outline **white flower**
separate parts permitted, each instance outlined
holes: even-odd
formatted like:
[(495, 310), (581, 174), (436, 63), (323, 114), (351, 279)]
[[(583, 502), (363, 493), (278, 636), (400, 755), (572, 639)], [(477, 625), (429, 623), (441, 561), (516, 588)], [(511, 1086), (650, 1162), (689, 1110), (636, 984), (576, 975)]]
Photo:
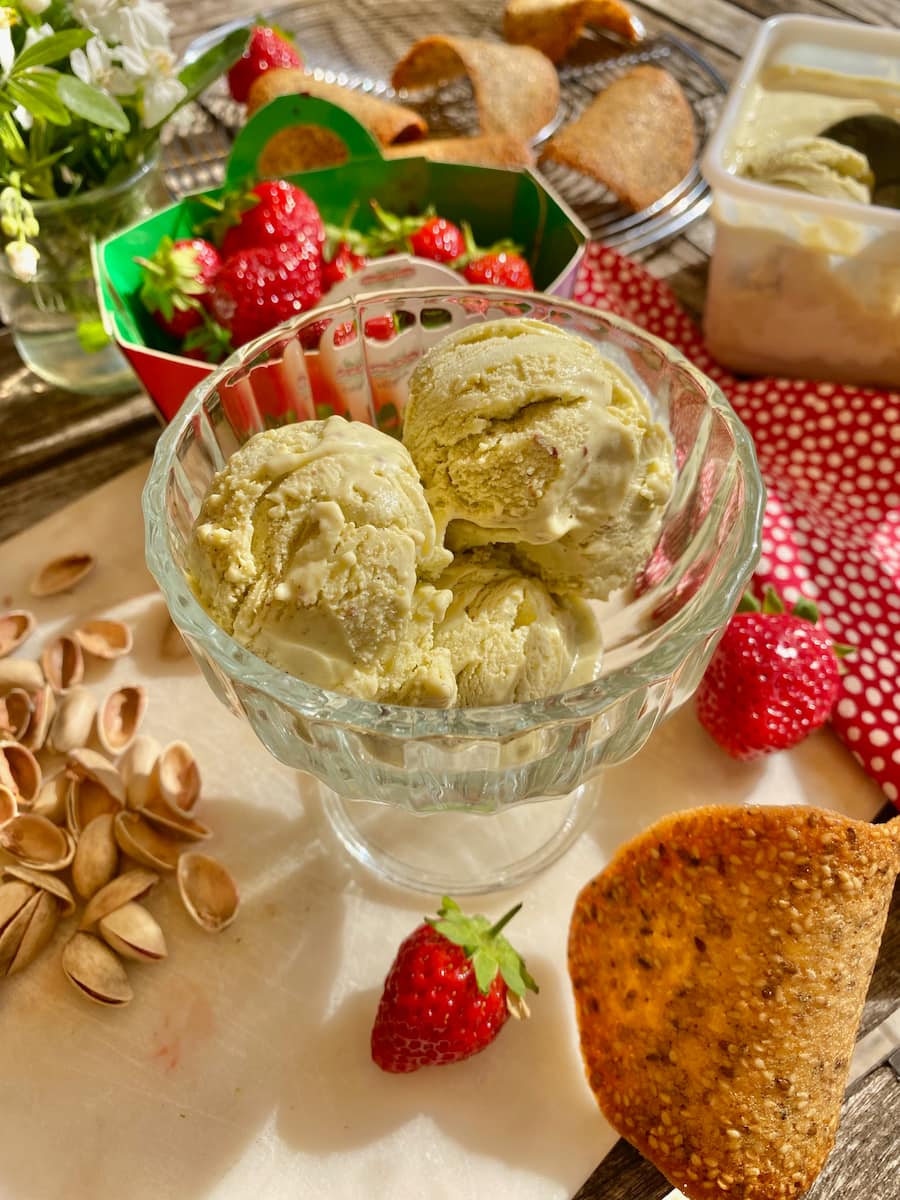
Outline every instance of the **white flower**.
[(167, 46), (144, 45), (141, 49), (133, 45), (123, 45), (118, 48), (124, 68), (133, 76), (138, 78), (143, 90), (141, 110), (142, 123), (145, 128), (152, 128), (162, 122), (187, 94), (187, 90), (177, 77), (175, 56)]
[(0, 67), (4, 74), (8, 74), (14, 64), (15, 52), (12, 39), (12, 27), (17, 21), (17, 15), (14, 9), (7, 7), (0, 7)]
[(117, 63), (118, 52), (111, 49), (101, 37), (93, 37), (86, 43), (84, 48), (74, 50), (70, 55), (70, 63), (74, 74), (85, 83), (94, 85), (115, 95), (131, 95), (135, 93), (140, 81)]
[(26, 131), (30, 130), (33, 124), (33, 117), (31, 112), (20, 104), (15, 106), (12, 112), (12, 116), (14, 120), (21, 129)]
[(151, 47), (168, 48), (172, 24), (166, 7), (157, 0), (133, 0), (121, 13), (119, 39), (122, 43), (140, 52)]
[(28, 47), (45, 38), (51, 35), (55, 32), (52, 26), (45, 22), (36, 28), (30, 27), (26, 32), (23, 46)]
[(145, 128), (152, 128), (163, 122), (186, 95), (187, 89), (178, 79), (171, 75), (167, 77), (152, 78), (145, 83), (142, 110), (142, 123)]
[(39, 254), (35, 247), (27, 242), (19, 241), (14, 241), (7, 244), (5, 248), (8, 261), (13, 274), (24, 282), (30, 282), (37, 273)]
[(39, 15), (44, 12), (50, 7), (51, 0), (19, 0), (22, 8), (29, 13), (33, 15)]

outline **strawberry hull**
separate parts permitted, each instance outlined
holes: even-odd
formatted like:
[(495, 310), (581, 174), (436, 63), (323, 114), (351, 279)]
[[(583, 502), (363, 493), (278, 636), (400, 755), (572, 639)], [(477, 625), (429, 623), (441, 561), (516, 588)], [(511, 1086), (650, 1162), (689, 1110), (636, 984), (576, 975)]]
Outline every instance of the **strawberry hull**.
[[(469, 221), (478, 245), (488, 245), (508, 237), (520, 245), (533, 273), (535, 290), (569, 298), (587, 242), (588, 233), (567, 207), (533, 172), (431, 162), (420, 158), (385, 161), (367, 133), (342, 111), (311, 97), (281, 97), (256, 114), (236, 140), (228, 166), (227, 185), (255, 180), (255, 159), (272, 134), (294, 123), (326, 125), (345, 139), (351, 159), (342, 165), (286, 176), (312, 196), (326, 222), (341, 225), (355, 205), (354, 227), (365, 231), (376, 224), (368, 202), (373, 199), (389, 211), (404, 214), (422, 213), (430, 206), (453, 222)], [(115, 339), (164, 418), (171, 419), (192, 387), (213, 369), (210, 365), (185, 357), (147, 314), (140, 299), (141, 269), (134, 258), (150, 257), (164, 235), (176, 239), (191, 236), (197, 224), (210, 214), (202, 198), (218, 198), (223, 188), (191, 195), (95, 246), (94, 262), (101, 312), (107, 331)], [(338, 410), (340, 403), (331, 384), (321, 381), (314, 403)], [(393, 268), (385, 258), (376, 264), (403, 273), (402, 260)], [(465, 286), (462, 274), (453, 273), (451, 282)], [(391, 285), (382, 278), (376, 286), (383, 290)], [(329, 291), (320, 302), (326, 306), (333, 297)]]

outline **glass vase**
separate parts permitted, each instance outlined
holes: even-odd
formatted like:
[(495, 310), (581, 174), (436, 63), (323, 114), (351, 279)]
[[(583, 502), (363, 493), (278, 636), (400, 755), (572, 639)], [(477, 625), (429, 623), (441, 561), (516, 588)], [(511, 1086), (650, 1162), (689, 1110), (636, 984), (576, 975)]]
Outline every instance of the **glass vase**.
[(115, 185), (106, 185), (72, 197), (32, 204), (41, 230), (33, 242), (40, 254), (36, 277), (27, 283), (12, 274), (8, 260), (0, 251), (0, 315), (10, 330), (20, 357), (32, 371), (49, 383), (71, 392), (107, 395), (134, 389), (138, 384), (133, 372), (113, 342), (103, 337), (91, 260), (91, 244), (141, 219), (169, 201), (155, 154)]

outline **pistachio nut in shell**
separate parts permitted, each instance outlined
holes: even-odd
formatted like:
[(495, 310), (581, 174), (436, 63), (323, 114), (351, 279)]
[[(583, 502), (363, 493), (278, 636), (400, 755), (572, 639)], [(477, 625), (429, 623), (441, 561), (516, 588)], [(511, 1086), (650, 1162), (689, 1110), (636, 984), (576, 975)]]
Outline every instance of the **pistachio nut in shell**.
[(36, 892), (26, 901), (16, 914), (6, 925), (0, 935), (0, 977), (6, 976), (18, 952), (31, 920), (37, 909), (41, 892)]
[(191, 815), (200, 797), (201, 783), (199, 768), (190, 747), (186, 742), (178, 740), (170, 743), (163, 749), (157, 763), (157, 778), (160, 792), (164, 800), (174, 809)]
[(6, 785), (0, 784), (0, 827), (12, 820), (18, 813), (17, 793)]
[(29, 588), (31, 594), (37, 597), (45, 597), (72, 589), (86, 577), (96, 564), (96, 560), (93, 555), (83, 552), (75, 552), (54, 559), (43, 565), (32, 579)]
[(151, 869), (167, 871), (175, 869), (182, 846), (170, 835), (145, 821), (140, 813), (123, 810), (116, 815), (114, 825), (116, 839), (121, 850), (136, 862)]
[(86, 825), (78, 838), (71, 868), (72, 881), (76, 891), (81, 898), (87, 900), (113, 879), (117, 872), (119, 861), (119, 849), (114, 832), (114, 816), (110, 813), (101, 813)]
[(7, 975), (12, 975), (28, 966), (41, 952), (52, 938), (60, 919), (60, 903), (50, 892), (42, 890), (37, 894), (36, 901), (18, 948), (7, 969)]
[(233, 921), (238, 911), (240, 900), (237, 885), (228, 871), (218, 860), (198, 852), (187, 852), (180, 858), (177, 869), (177, 883), (182, 900), (190, 916), (203, 928), (212, 932), (221, 931)]
[(125, 803), (125, 787), (118, 769), (115, 764), (101, 754), (87, 747), (75, 748), (67, 754), (67, 770), (72, 777), (91, 779), (98, 783), (116, 799), (123, 808)]
[(125, 751), (135, 737), (146, 710), (147, 704), (146, 690), (138, 685), (128, 685), (117, 688), (108, 695), (98, 709), (96, 720), (97, 739), (105, 752), (114, 758)]
[(167, 949), (163, 932), (153, 916), (142, 906), (135, 902), (131, 902), (108, 914), (99, 921), (99, 933), (110, 947), (124, 957), (147, 962), (159, 961), (167, 956)]
[(47, 738), (50, 747), (60, 753), (68, 753), (84, 746), (90, 737), (97, 706), (96, 700), (89, 688), (82, 686), (76, 686), (59, 695)]
[(0, 884), (0, 932), (4, 929), (18, 914), (27, 902), (37, 892), (37, 888), (26, 882), (14, 879)]
[(73, 631), (72, 636), (77, 640), (85, 654), (104, 660), (112, 660), (128, 654), (132, 650), (133, 639), (130, 627), (122, 621), (110, 619), (92, 619), (79, 624)]
[(97, 935), (80, 931), (75, 933), (65, 946), (62, 953), (62, 967), (67, 978), (82, 994), (95, 1002), (111, 1006), (120, 1006), (129, 1002), (134, 996), (124, 968), (114, 953)]
[(36, 799), (42, 784), (42, 770), (38, 761), (33, 752), (18, 741), (0, 742), (0, 783), (16, 792), (19, 802), (19, 807), (27, 807)]
[(137, 811), (141, 811), (158, 792), (158, 783), (155, 768), (161, 749), (159, 742), (154, 738), (145, 734), (138, 734), (123, 755), (118, 764), (122, 779), (125, 785), (127, 808)]
[(21, 740), (26, 733), (31, 721), (33, 710), (33, 703), (30, 695), (25, 689), (17, 687), (12, 689), (4, 696), (0, 697), (0, 737), (17, 741)]
[(64, 692), (82, 682), (84, 674), (84, 659), (80, 644), (70, 635), (61, 635), (52, 639), (45, 647), (41, 655), (41, 664), (47, 681), (56, 693)]
[(78, 928), (86, 929), (114, 910), (133, 900), (138, 900), (147, 894), (159, 880), (158, 873), (139, 867), (122, 873), (101, 889), (89, 900), (84, 910)]
[(21, 658), (11, 659), (0, 659), (0, 694), (5, 694), (13, 688), (19, 687), (30, 693), (36, 690), (45, 683), (42, 668), (36, 660)]
[(50, 873), (35, 870), (21, 864), (6, 864), (2, 869), (3, 878), (25, 883), (39, 890), (50, 892), (59, 902), (63, 916), (70, 916), (75, 912), (76, 904), (71, 892), (62, 879)]
[(61, 870), (73, 861), (75, 850), (75, 840), (67, 829), (55, 825), (44, 817), (36, 813), (20, 813), (0, 828), (0, 847), (21, 863), (34, 869), (52, 871)]
[(62, 824), (66, 821), (67, 801), (71, 781), (63, 770), (48, 778), (44, 779), (40, 792), (28, 811), (44, 816), (55, 824)]
[(45, 684), (30, 695), (32, 711), (28, 726), (20, 740), (23, 745), (34, 751), (41, 751), (45, 746), (56, 709), (55, 693), (49, 684)]
[(22, 609), (12, 609), (0, 614), (0, 658), (6, 657), (24, 643), (34, 630), (36, 625), (35, 617), (30, 611)]

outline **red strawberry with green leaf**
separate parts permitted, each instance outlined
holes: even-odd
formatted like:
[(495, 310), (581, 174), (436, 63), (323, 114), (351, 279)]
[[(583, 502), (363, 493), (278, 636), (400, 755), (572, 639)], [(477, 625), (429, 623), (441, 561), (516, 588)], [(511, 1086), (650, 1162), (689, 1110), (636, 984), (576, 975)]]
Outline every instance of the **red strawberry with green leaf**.
[(323, 278), (324, 284), (327, 289), (344, 280), (366, 265), (367, 261), (366, 256), (354, 252), (347, 241), (343, 240), (338, 243), (330, 254), (326, 251), (326, 255), (323, 263)]
[(164, 236), (150, 258), (135, 258), (142, 271), (141, 302), (160, 327), (172, 337), (180, 340), (204, 322), (204, 305), (221, 264), (220, 254), (212, 244), (200, 237), (176, 239)]
[(438, 1065), (458, 1061), (480, 1052), (492, 1042), (510, 1015), (528, 1015), (524, 1000), (526, 990), (539, 991), (522, 958), (500, 932), (522, 906), (518, 904), (493, 925), (483, 916), (466, 916), (452, 899), (444, 897), (437, 918), (428, 918), (403, 941), (388, 974), (372, 1030), (371, 1051), (374, 1062), (386, 1072), (407, 1073), (428, 1065)]
[(502, 250), (493, 252), (489, 251), (470, 260), (463, 269), (464, 278), (471, 283), (522, 290), (534, 290), (534, 283), (529, 264), (520, 254), (512, 251)]
[(851, 647), (837, 645), (817, 623), (819, 614), (812, 602), (803, 599), (788, 613), (774, 591), (768, 590), (761, 606), (749, 596), (730, 620), (696, 692), (697, 714), (702, 725), (733, 758), (750, 759), (795, 745), (827, 720), (837, 699), (840, 682), (839, 657), (849, 652)]
[(242, 104), (246, 101), (252, 82), (266, 71), (277, 68), (299, 68), (303, 66), (302, 58), (294, 45), (283, 31), (274, 26), (256, 25), (252, 30), (247, 46), (242, 56), (226, 74), (231, 97)]
[(300, 234), (321, 247), (325, 237), (325, 228), (317, 206), (304, 190), (285, 180), (272, 180), (258, 183), (247, 192), (223, 199), (223, 209), (219, 224), (223, 257), (229, 257), (241, 250), (270, 245), (292, 245)]
[(409, 242), (414, 255), (437, 262), (451, 262), (459, 258), (465, 251), (465, 243), (462, 228), (442, 216), (434, 216), (426, 219), (415, 232), (410, 235)]
[(322, 294), (321, 248), (299, 233), (293, 245), (258, 246), (241, 251), (225, 260), (218, 274), (209, 302), (209, 310), (213, 319), (230, 332), (234, 346), (240, 346), (317, 303)]

